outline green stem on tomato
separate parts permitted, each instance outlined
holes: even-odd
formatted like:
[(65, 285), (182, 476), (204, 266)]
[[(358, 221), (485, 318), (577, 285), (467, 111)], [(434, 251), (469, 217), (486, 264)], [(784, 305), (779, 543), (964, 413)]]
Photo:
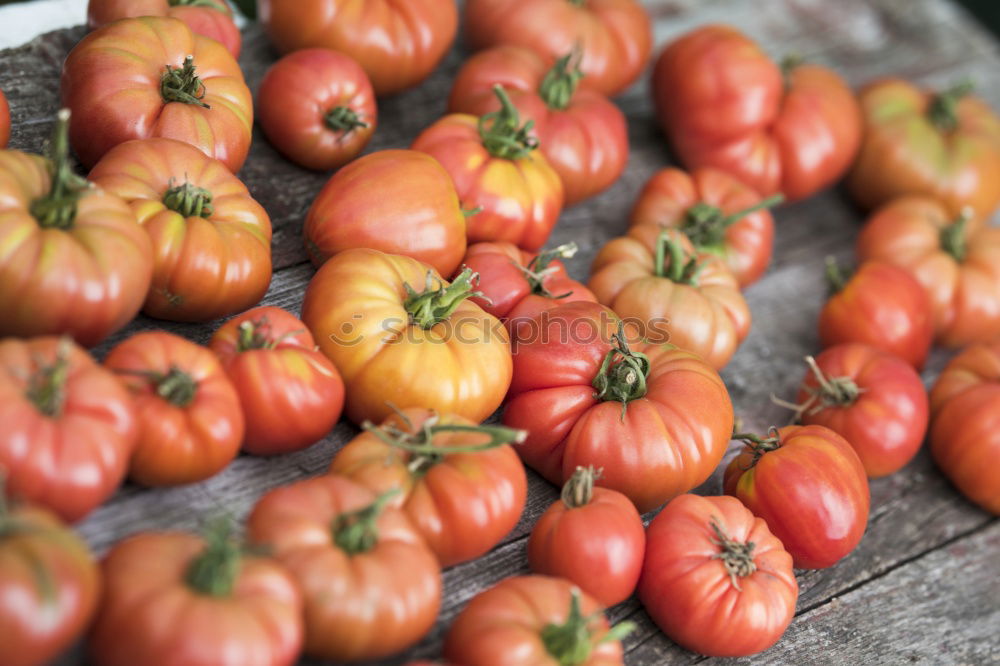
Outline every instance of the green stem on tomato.
[(427, 271), (424, 290), (420, 292), (415, 291), (408, 283), (404, 283), (407, 297), (403, 305), (409, 316), (412, 323), (426, 330), (448, 319), (464, 300), (473, 297), (484, 297), (484, 293), (473, 290), (472, 283), (480, 277), (470, 269), (466, 267), (451, 284), (446, 286), (444, 282), (435, 276), (432, 270)]
[(829, 289), (831, 293), (837, 293), (844, 289), (850, 278), (850, 274), (841, 266), (833, 256), (827, 256), (825, 260), (825, 275)]
[(929, 102), (927, 110), (927, 117), (934, 126), (941, 131), (946, 132), (954, 131), (958, 126), (957, 106), (961, 99), (974, 91), (974, 84), (969, 80), (963, 80), (943, 91), (934, 95)]
[(205, 549), (189, 563), (185, 573), (185, 583), (198, 594), (218, 598), (225, 598), (231, 595), (241, 567), (242, 557), (242, 546), (233, 536), (232, 519), (224, 518), (208, 525), (204, 533)]
[(584, 74), (580, 68), (582, 53), (578, 45), (569, 53), (558, 59), (546, 74), (538, 89), (539, 95), (549, 108), (555, 110), (563, 110), (567, 108)]
[(563, 624), (550, 623), (541, 629), (541, 640), (549, 655), (561, 666), (579, 666), (587, 661), (594, 647), (607, 642), (621, 640), (635, 629), (635, 624), (631, 622), (622, 622), (608, 630), (599, 640), (594, 641), (595, 630), (590, 627), (595, 619), (601, 615), (603, 611), (597, 611), (594, 615), (587, 617), (582, 614), (580, 602), (581, 593), (575, 586), (571, 593), (569, 613)]
[(376, 523), (382, 512), (392, 498), (398, 493), (400, 489), (392, 489), (380, 495), (370, 504), (357, 510), (343, 513), (335, 517), (331, 528), (333, 542), (350, 556), (367, 552), (374, 548), (378, 541), (378, 532)]
[(720, 548), (719, 552), (713, 555), (713, 559), (720, 559), (730, 577), (731, 583), (736, 590), (741, 590), (739, 579), (753, 574), (758, 569), (753, 559), (753, 553), (755, 546), (754, 542), (740, 543), (730, 538), (719, 525), (717, 519), (713, 517), (710, 523), (714, 536), (710, 538), (711, 542)]
[[(657, 238), (654, 259), (654, 275), (668, 279), (678, 284), (697, 285), (697, 278), (704, 265), (695, 254), (686, 257), (685, 252), (679, 241), (673, 238), (669, 230), (663, 229)], [(666, 261), (669, 255), (669, 262)]]
[(324, 123), (326, 127), (335, 132), (343, 132), (348, 133), (359, 128), (366, 128), (370, 125), (361, 119), (357, 112), (346, 106), (337, 106), (327, 111), (323, 117)]
[(48, 365), (39, 360), (39, 367), (29, 378), (25, 396), (41, 413), (50, 418), (58, 417), (65, 402), (69, 367), (69, 355), (71, 351), (71, 342), (69, 337), (63, 337), (58, 343), (54, 360)]
[(727, 229), (747, 216), (764, 209), (770, 208), (783, 202), (785, 197), (780, 194), (775, 194), (751, 206), (727, 215), (719, 207), (703, 202), (697, 203), (688, 208), (684, 215), (683, 223), (680, 228), (688, 237), (696, 248), (709, 251), (717, 252), (722, 248)]
[(759, 461), (761, 457), (767, 453), (777, 449), (781, 447), (781, 440), (776, 427), (771, 427), (768, 433), (768, 437), (763, 437), (750, 433), (733, 433), (731, 439), (744, 442), (751, 451), (752, 458), (746, 470), (753, 468)]
[(197, 75), (193, 55), (187, 55), (181, 67), (173, 67), (169, 64), (165, 66), (165, 71), (161, 78), (160, 89), (162, 99), (165, 103), (176, 102), (198, 106), (207, 109), (212, 108), (202, 100), (206, 94), (205, 86)]
[(577, 466), (570, 479), (566, 481), (561, 490), (561, 500), (568, 509), (578, 508), (589, 504), (592, 499), (595, 481), (601, 477), (602, 471), (591, 466)]
[(552, 294), (547, 288), (544, 283), (547, 278), (554, 271), (555, 267), (550, 268), (551, 262), (557, 259), (570, 258), (576, 254), (578, 247), (575, 242), (570, 242), (542, 252), (535, 256), (525, 267), (518, 262), (514, 261), (514, 265), (522, 272), (529, 285), (532, 294), (539, 295), (547, 298), (558, 299), (566, 298), (573, 293), (572, 291), (557, 295)]
[(961, 263), (965, 260), (968, 248), (966, 238), (967, 227), (972, 217), (972, 210), (969, 208), (965, 208), (954, 222), (941, 229), (939, 236), (940, 245), (941, 249), (950, 255), (956, 262)]
[(170, 187), (164, 194), (162, 200), (163, 204), (169, 209), (177, 212), (184, 217), (196, 217), (209, 218), (215, 212), (212, 203), (213, 195), (209, 190), (194, 185), (186, 181), (182, 185)]
[(497, 84), (492, 87), (501, 104), (501, 110), (485, 114), (478, 119), (478, 130), (482, 143), (491, 156), (503, 159), (516, 160), (525, 158), (538, 147), (538, 140), (530, 134), (535, 122), (530, 120), (520, 127), (520, 115), (501, 85)]
[(57, 114), (56, 122), (49, 145), (47, 166), (51, 181), (48, 193), (30, 202), (30, 212), (40, 227), (65, 230), (72, 228), (76, 217), (78, 201), (91, 186), (85, 179), (73, 173), (69, 158), (69, 132), (70, 110), (61, 109)]
[(614, 346), (606, 355), (597, 373), (592, 381), (592, 386), (596, 391), (594, 398), (603, 401), (616, 401), (622, 403), (621, 419), (624, 420), (628, 403), (645, 396), (647, 391), (646, 381), (652, 365), (645, 354), (631, 351), (628, 346), (623, 323), (619, 322), (618, 332), (614, 336)]

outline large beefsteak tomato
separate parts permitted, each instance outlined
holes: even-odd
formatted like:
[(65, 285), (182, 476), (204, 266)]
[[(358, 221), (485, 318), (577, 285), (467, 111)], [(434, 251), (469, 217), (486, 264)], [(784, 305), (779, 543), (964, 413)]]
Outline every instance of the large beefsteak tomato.
[(93, 29), (123, 18), (146, 16), (169, 16), (183, 21), (194, 33), (214, 39), (224, 45), (234, 58), (239, 58), (242, 40), (240, 31), (236, 26), (232, 18), (232, 12), (226, 0), (89, 0), (87, 11), (88, 26)]

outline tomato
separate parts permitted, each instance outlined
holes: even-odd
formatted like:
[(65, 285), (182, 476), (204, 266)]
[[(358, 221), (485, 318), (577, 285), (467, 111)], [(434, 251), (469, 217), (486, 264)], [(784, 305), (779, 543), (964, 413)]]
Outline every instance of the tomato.
[(93, 29), (123, 18), (146, 16), (169, 16), (183, 21), (194, 33), (214, 39), (222, 44), (231, 53), (234, 58), (238, 58), (241, 48), (241, 34), (232, 19), (232, 12), (225, 0), (89, 0), (87, 12), (88, 26)]
[(69, 54), (63, 66), (61, 89), (63, 104), (71, 109), (75, 120), (70, 133), (73, 149), (85, 166), (91, 166), (113, 147), (127, 140), (154, 137), (172, 138), (189, 143), (208, 155), (220, 160), (234, 173), (241, 167), (249, 150), (253, 120), (252, 98), (236, 61), (219, 42), (192, 32), (181, 20), (167, 17), (139, 17), (120, 20), (97, 29), (78, 43)]
[(933, 315), (936, 341), (948, 347), (960, 347), (977, 342), (988, 342), (1000, 337), (1000, 229), (978, 226), (968, 214), (952, 217), (942, 203), (926, 197), (908, 196), (892, 201), (876, 211), (863, 228), (857, 242), (858, 257), (863, 261), (875, 260), (893, 264), (905, 270), (922, 285), (930, 300)]
[(97, 606), (100, 589), (99, 571), (85, 543), (54, 515), (39, 507), (25, 505), (8, 508), (0, 487), (0, 662), (7, 666), (38, 666), (53, 662), (84, 631)]
[(533, 128), (541, 152), (562, 181), (567, 206), (580, 202), (610, 187), (622, 174), (628, 158), (628, 137), (625, 117), (615, 104), (599, 93), (578, 87), (583, 75), (579, 68), (578, 51), (558, 59), (550, 68), (538, 54), (517, 46), (500, 46), (472, 56), (459, 71), (449, 97), (449, 112), (480, 115), (500, 110), (501, 106), (493, 90), (494, 84), (502, 84), (521, 117), (534, 122)]
[(911, 194), (929, 195), (940, 200), (952, 216), (958, 216), (966, 206), (971, 206), (978, 217), (988, 217), (1000, 203), (1000, 118), (982, 99), (970, 95), (971, 85), (962, 83), (940, 92), (922, 90), (910, 83), (899, 79), (884, 79), (868, 85), (860, 94), (866, 127), (860, 152), (846, 182), (852, 196), (862, 207), (873, 208), (900, 196)]
[(658, 58), (653, 75), (653, 94), (659, 118), (681, 162), (689, 168), (714, 167), (728, 172), (764, 196), (782, 193), (789, 200), (801, 200), (835, 183), (852, 164), (861, 140), (863, 122), (859, 104), (847, 83), (831, 69), (787, 60), (779, 66), (773, 62), (759, 45), (734, 28), (722, 25), (708, 25), (689, 32), (667, 46)]
[(90, 636), (89, 651), (95, 663), (112, 666), (184, 664), (188, 666), (290, 666), (296, 663), (303, 639), (302, 597), (293, 578), (278, 563), (263, 557), (245, 555), (226, 529), (216, 526), (204, 538), (184, 532), (142, 532), (115, 545), (103, 560), (104, 592), (101, 608)]
[(639, 322), (646, 338), (653, 342), (668, 342), (698, 354), (716, 369), (725, 366), (749, 332), (751, 321), (750, 310), (740, 291), (738, 281), (718, 256), (707, 252), (696, 252), (688, 238), (682, 232), (653, 225), (639, 225), (631, 228), (626, 236), (614, 239), (605, 245), (595, 257), (588, 285), (600, 302), (608, 306), (622, 318)]
[(730, 497), (707, 497), (685, 494), (674, 499), (653, 519), (648, 528), (646, 555), (639, 584), (639, 598), (654, 621), (667, 636), (685, 648), (705, 655), (726, 657), (751, 655), (767, 649), (777, 642), (793, 619), (799, 587), (793, 572), (791, 557), (763, 520), (755, 516), (737, 500)]
[(378, 95), (389, 95), (417, 85), (433, 71), (450, 48), (455, 36), (458, 20), (458, 11), (454, 0), (422, 0), (418, 2), (400, 2), (396, 0), (258, 0), (259, 17), (271, 41), (280, 53), (286, 53), (312, 47), (321, 47), (343, 52), (355, 60), (365, 69)]
[(933, 318), (929, 300), (919, 283), (904, 270), (889, 264), (877, 261), (864, 261), (851, 278), (845, 278), (836, 263), (828, 258), (827, 273), (833, 292), (819, 314), (819, 332), (823, 347), (850, 342), (864, 343), (902, 358), (919, 370), (923, 366), (933, 338)]
[(429, 154), (442, 164), (451, 177), (463, 206), (476, 212), (468, 218), (468, 241), (509, 241), (528, 251), (536, 251), (546, 242), (561, 212), (564, 194), (561, 180), (543, 155), (536, 151), (538, 141), (530, 135), (531, 121), (522, 126), (517, 111), (501, 87), (495, 90), (502, 103), (502, 110), (477, 117), (466, 114), (453, 114), (445, 116), (423, 131), (412, 143), (411, 148)]
[(593, 486), (601, 471), (579, 467), (563, 486), (561, 499), (554, 502), (538, 520), (532, 530), (528, 544), (528, 557), (531, 570), (536, 573), (562, 577), (574, 583), (604, 606), (612, 606), (627, 599), (635, 589), (641, 570), (645, 546), (645, 530), (640, 516), (628, 497), (617, 491)]
[(767, 208), (782, 201), (778, 195), (762, 200), (753, 190), (725, 172), (710, 168), (695, 169), (690, 173), (672, 167), (659, 170), (647, 182), (633, 206), (630, 225), (652, 224), (662, 227), (676, 227), (683, 231), (698, 251), (718, 255), (737, 279), (742, 288), (760, 279), (770, 263), (774, 234), (774, 221)]
[(292, 452), (305, 448), (326, 436), (339, 419), (344, 403), (344, 384), (335, 367), (317, 348), (313, 336), (299, 319), (279, 307), (263, 306), (246, 312), (229, 320), (213, 334), (208, 346), (218, 357), (238, 394), (246, 426), (242, 449), (254, 455), (273, 455)]
[(511, 444), (522, 441), (526, 433), (497, 426), (479, 426), (464, 418), (423, 409), (406, 409), (390, 417), (380, 426), (365, 424), (365, 430), (337, 453), (330, 468), (331, 473), (345, 476), (379, 493), (398, 491), (389, 504), (401, 508), (435, 553), (443, 568), (480, 557), (500, 542), (517, 524), (525, 505), (527, 484), (524, 468)]
[(610, 96), (621, 93), (633, 83), (645, 68), (652, 46), (652, 34), (649, 16), (640, 2), (629, 0), (468, 0), (465, 4), (464, 35), (475, 49), (508, 44), (524, 47), (538, 54), (549, 66), (576, 47), (582, 52), (581, 68), (585, 76), (582, 86)]
[(104, 365), (117, 374), (120, 381), (133, 395), (139, 426), (139, 439), (129, 467), (130, 479), (147, 486), (166, 486), (190, 483), (209, 478), (223, 469), (237, 454), (244, 432), (244, 422), (238, 395), (217, 358), (207, 349), (176, 335), (164, 332), (146, 332), (133, 335), (114, 347), (105, 358)]
[(669, 345), (642, 343), (630, 350), (619, 320), (609, 309), (593, 303), (575, 301), (544, 312), (538, 317), (533, 335), (520, 339), (514, 359), (514, 373), (503, 421), (506, 426), (528, 430), (529, 436), (516, 450), (525, 462), (553, 484), (564, 484), (579, 466), (604, 469), (597, 485), (626, 494), (642, 514), (703, 483), (722, 459), (732, 432), (733, 412), (729, 395), (716, 370), (697, 356)]
[(266, 493), (252, 510), (247, 525), (250, 542), (269, 547), (297, 581), (305, 600), (305, 653), (324, 660), (352, 660), (373, 659), (397, 653), (415, 643), (433, 626), (441, 601), (441, 578), (437, 560), (401, 510), (386, 505), (391, 495), (376, 496), (364, 487), (340, 476), (328, 475), (295, 483)]
[(263, 207), (252, 198), (245, 185), (220, 162), (187, 143), (165, 138), (152, 138), (121, 143), (105, 154), (90, 173), (90, 179), (101, 188), (127, 201), (153, 242), (153, 277), (143, 310), (149, 316), (177, 321), (206, 321), (241, 311), (259, 302), (267, 290), (271, 277), (271, 221)]
[(6, 491), (9, 496), (22, 498), (45, 506), (67, 521), (79, 520), (111, 496), (124, 478), (138, 434), (137, 422), (130, 397), (113, 376), (67, 338), (40, 337), (29, 340), (10, 338), (0, 340), (0, 423), (4, 424), (0, 439), (0, 478), (6, 478)]
[(855, 548), (862, 538), (868, 519), (870, 499), (865, 469), (851, 445), (839, 434), (819, 424), (772, 429), (767, 438), (735, 433), (734, 438), (744, 440), (747, 446), (727, 466), (724, 477), (725, 494), (735, 496), (755, 514), (766, 521), (769, 528), (792, 556), (796, 567), (815, 569), (832, 566)]
[(930, 393), (932, 420), (930, 434), (931, 451), (937, 465), (966, 498), (995, 515), (1000, 515), (1000, 473), (996, 464), (1000, 450), (1000, 343), (995, 341), (988, 344), (974, 344), (952, 359), (942, 372)]
[(0, 90), (0, 148), (6, 147), (10, 137), (11, 124), (10, 111), (8, 101), (2, 90)]
[(450, 275), (458, 266), (466, 249), (466, 223), (456, 191), (449, 175), (435, 160), (422, 153), (406, 150), (378, 151), (364, 156), (335, 173), (321, 190), (309, 209), (303, 230), (307, 252), (316, 267), (336, 253), (355, 248), (369, 248), (407, 256), (428, 264), (443, 275)]
[(454, 620), (445, 639), (444, 655), (449, 661), (466, 666), (520, 666), (526, 664), (573, 664), (577, 666), (620, 666), (623, 662), (623, 651), (619, 640), (632, 630), (632, 623), (623, 623), (611, 629), (596, 600), (565, 579), (534, 575), (507, 578), (473, 598)]
[(326, 262), (309, 282), (302, 308), (302, 319), (315, 336), (321, 349), (340, 371), (347, 388), (346, 413), (353, 422), (381, 421), (394, 412), (387, 402), (399, 408), (422, 407), (482, 422), (500, 406), (510, 384), (511, 360), (509, 337), (499, 320), (466, 299), (473, 294), (474, 273), (465, 271), (449, 285), (427, 266), (411, 258), (365, 249), (343, 251)]
[(294, 52), (282, 58), (269, 68), (262, 81), (257, 97), (258, 122), (271, 143), (286, 157), (300, 166), (316, 170), (336, 169), (355, 158), (368, 143), (377, 125), (377, 111), (374, 90), (362, 67), (347, 55), (322, 48), (311, 48)]

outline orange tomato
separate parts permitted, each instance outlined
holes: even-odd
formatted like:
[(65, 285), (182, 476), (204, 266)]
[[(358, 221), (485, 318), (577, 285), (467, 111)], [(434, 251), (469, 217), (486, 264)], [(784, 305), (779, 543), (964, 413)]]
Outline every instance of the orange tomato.
[(168, 16), (182, 20), (194, 33), (214, 39), (224, 45), (234, 58), (238, 58), (241, 50), (241, 34), (232, 19), (232, 11), (225, 0), (88, 0), (87, 21), (89, 27), (93, 29), (123, 18), (146, 16)]

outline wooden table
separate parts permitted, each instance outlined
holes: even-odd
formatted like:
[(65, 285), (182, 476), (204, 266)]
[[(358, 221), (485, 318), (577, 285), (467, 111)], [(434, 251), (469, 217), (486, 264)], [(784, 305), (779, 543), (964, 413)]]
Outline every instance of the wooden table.
[[(776, 647), (745, 662), (796, 664), (929, 663), (1000, 664), (1000, 521), (964, 501), (923, 452), (904, 471), (871, 483), (872, 509), (867, 533), (857, 550), (831, 570), (798, 572), (801, 590), (795, 622)], [(981, 94), (1000, 110), (1000, 45), (962, 10), (944, 0), (647, 0), (658, 46), (697, 25), (724, 21), (740, 26), (776, 56), (792, 52), (838, 69), (854, 86), (891, 73), (939, 87), (965, 75), (973, 77)], [(831, 191), (777, 211), (778, 232), (773, 264), (766, 277), (746, 291), (754, 316), (753, 330), (723, 374), (746, 429), (760, 431), (788, 417), (767, 398), (771, 392), (790, 397), (803, 374), (802, 356), (818, 350), (815, 320), (825, 294), (821, 262), (828, 253), (848, 261), (862, 216), (840, 191)], [(168, 490), (149, 490), (129, 485), (77, 527), (97, 553), (136, 531), (167, 528), (196, 529), (202, 516), (228, 511), (242, 519), (263, 491), (324, 472), (334, 451), (357, 431), (342, 421), (324, 441), (301, 453), (268, 459), (241, 456), (226, 471), (207, 482)], [(298, 312), (312, 269), (303, 251), (300, 224), (327, 175), (306, 172), (281, 159), (257, 131), (242, 178), (273, 218), (275, 277), (264, 301)], [(631, 202), (648, 176), (672, 162), (665, 140), (656, 125), (645, 78), (617, 101), (628, 116), (632, 155), (625, 175), (610, 191), (563, 214), (551, 243), (575, 240), (583, 250), (569, 263), (572, 274), (583, 279), (597, 247), (625, 230)], [(13, 148), (40, 151), (58, 105), (58, 82), (62, 58), (85, 31), (79, 28), (47, 34), (22, 47), (0, 53), (0, 88), (8, 95), (13, 111)], [(444, 603), (438, 624), (411, 655), (436, 656), (450, 621), (472, 596), (505, 577), (528, 572), (524, 545), (531, 526), (556, 495), (554, 488), (529, 471), (529, 499), (521, 522), (503, 543), (482, 559), (446, 570)], [(464, 54), (458, 47), (420, 88), (382, 102), (380, 125), (369, 150), (404, 147), (423, 128), (445, 111), (447, 92)], [(662, 635), (633, 598), (609, 610), (612, 620), (633, 619), (639, 627), (625, 642), (629, 665), (715, 661), (683, 650)], [(256, 24), (247, 29), (241, 63), (254, 91), (265, 69), (276, 58)], [(141, 317), (95, 352), (101, 357), (112, 344), (137, 331), (163, 327), (203, 343), (218, 324), (176, 325)], [(948, 357), (936, 351), (924, 376), (929, 386)], [(718, 473), (696, 492), (719, 494)], [(83, 661), (74, 653), (65, 663)]]

